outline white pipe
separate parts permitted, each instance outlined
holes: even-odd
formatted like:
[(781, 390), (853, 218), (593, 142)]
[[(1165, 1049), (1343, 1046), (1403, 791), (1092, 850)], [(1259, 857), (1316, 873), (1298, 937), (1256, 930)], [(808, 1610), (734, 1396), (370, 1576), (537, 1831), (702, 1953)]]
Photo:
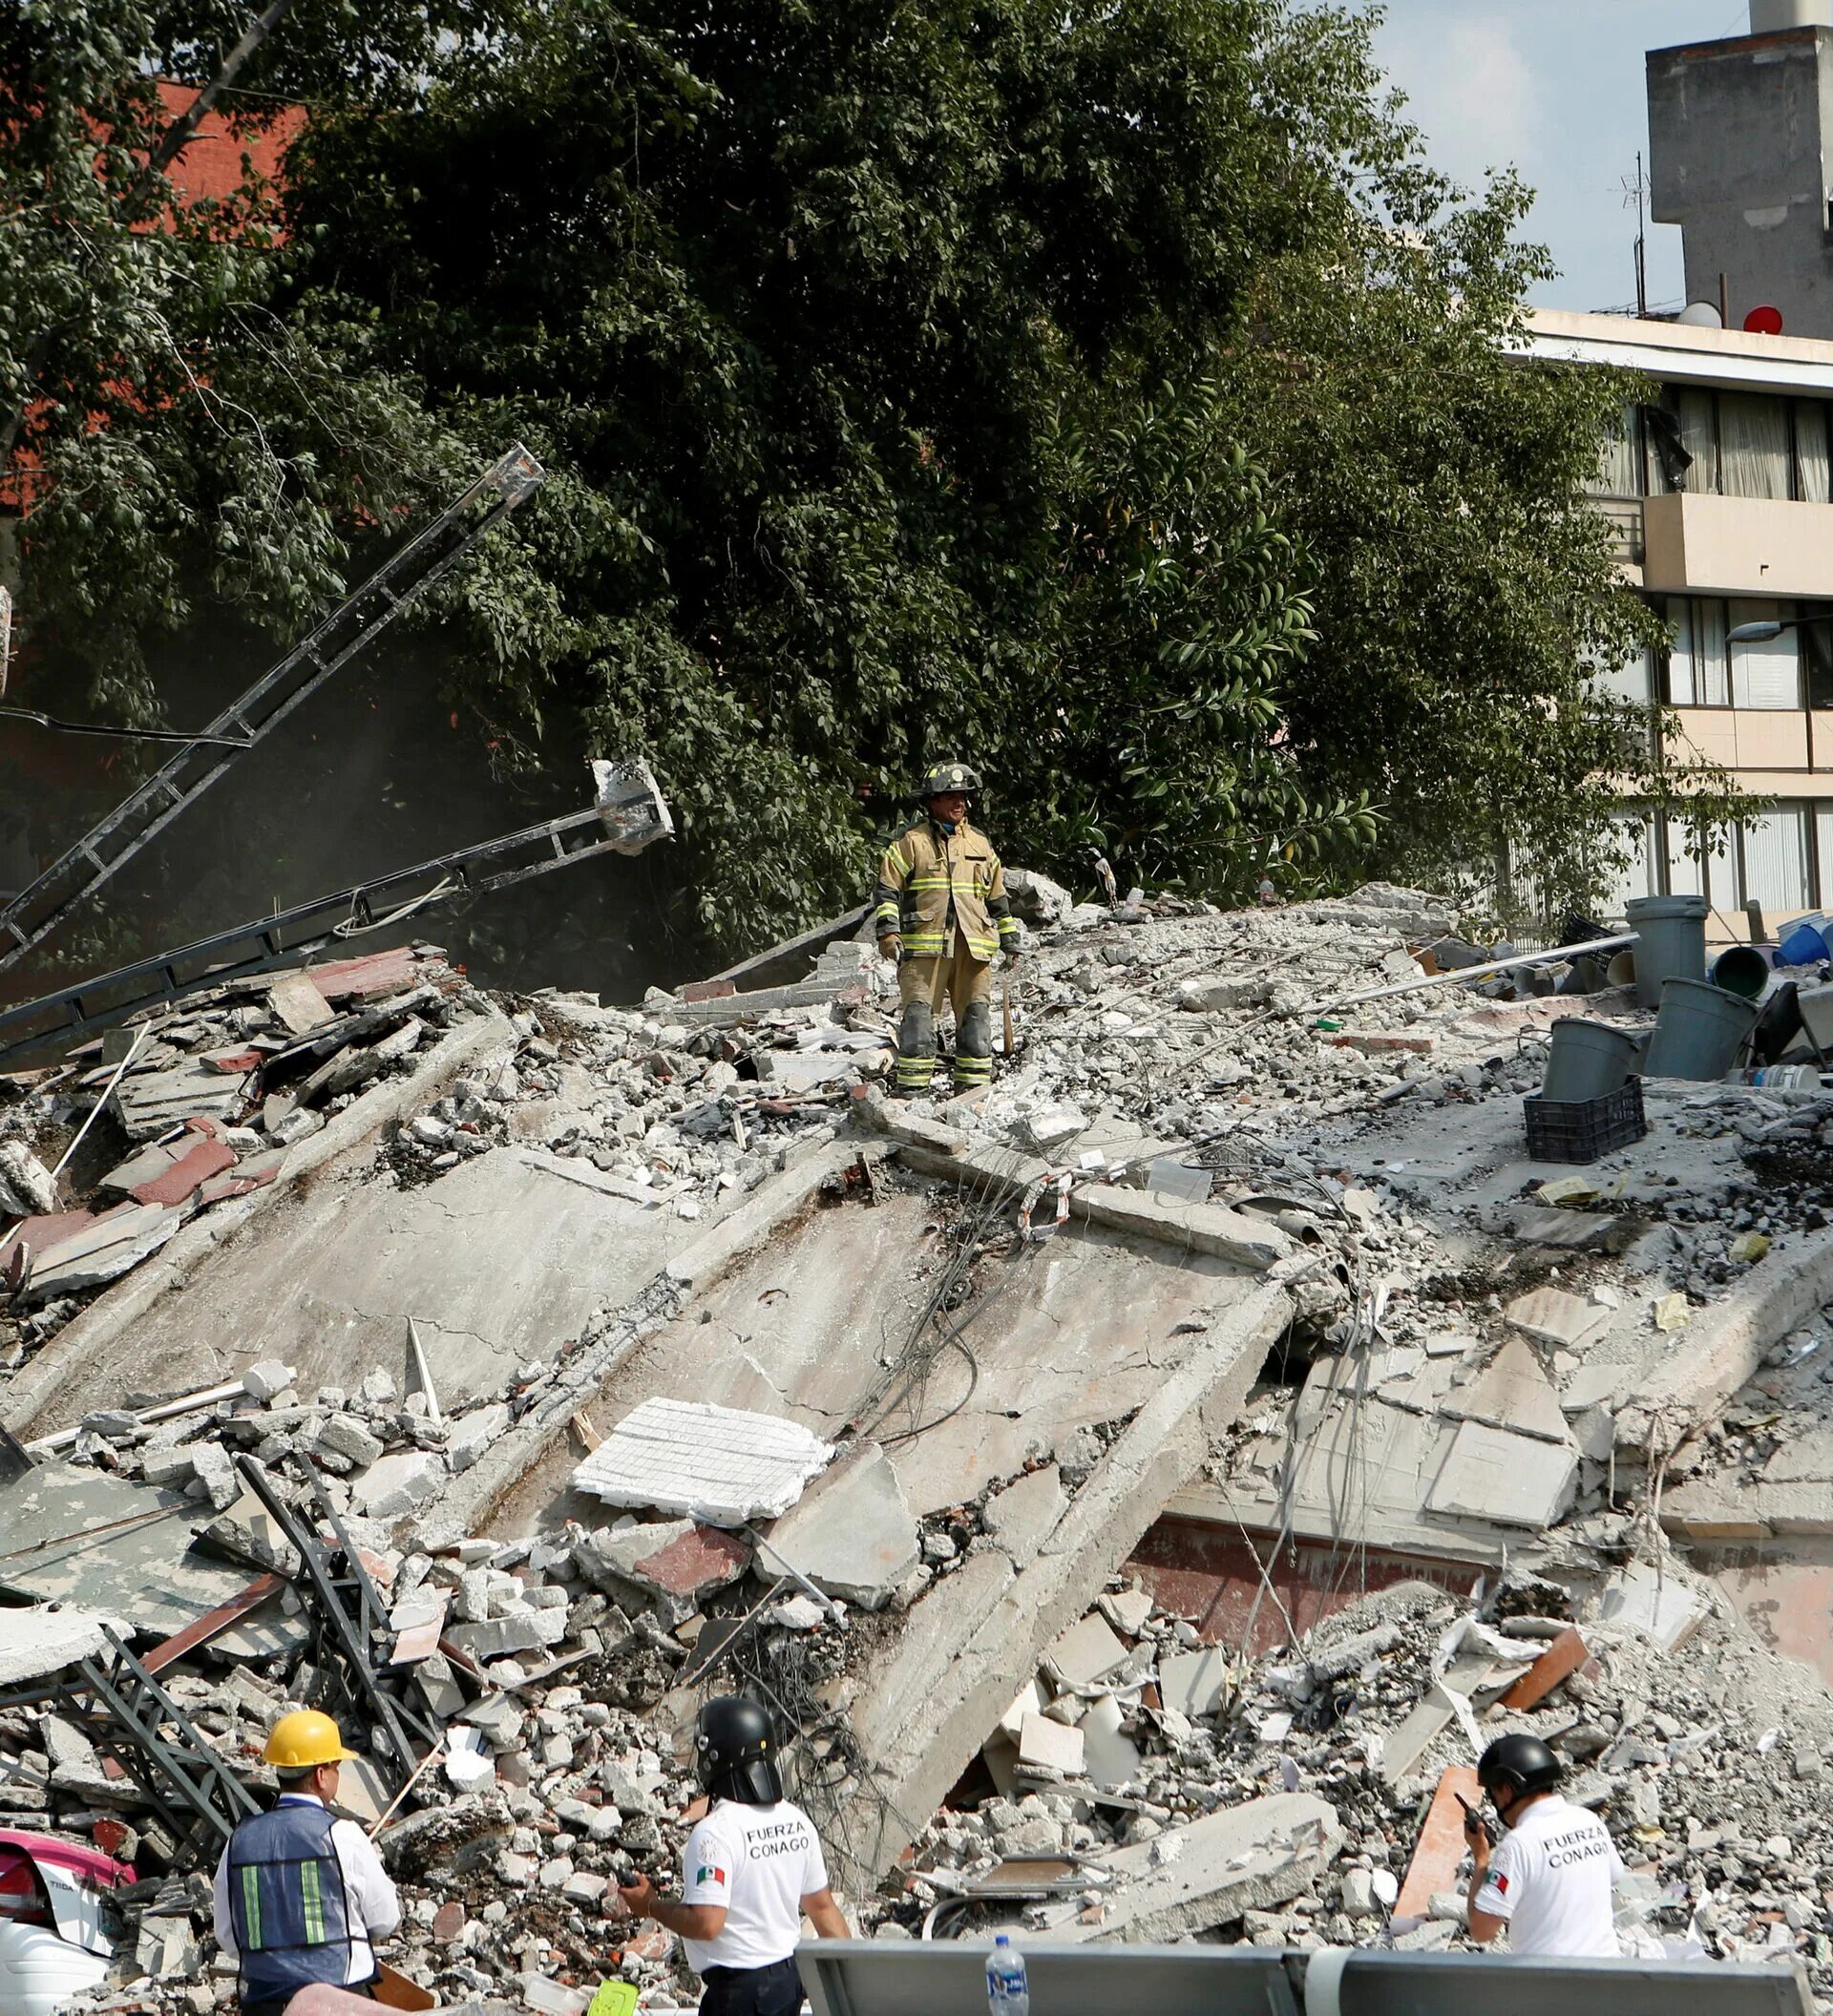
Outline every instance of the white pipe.
[(152, 1024), (146, 1023), (139, 1028), (128, 1052), (122, 1059), (75, 1135), (52, 1172), (53, 1180), (61, 1173), (138, 1051), (142, 1042), (152, 1030)]
[[(214, 1405), (224, 1399), (243, 1396), (247, 1390), (241, 1379), (223, 1383), (139, 1412), (135, 1417), (141, 1425), (150, 1425)], [(28, 1451), (53, 1453), (74, 1443), (82, 1431), (78, 1425), (24, 1444)]]

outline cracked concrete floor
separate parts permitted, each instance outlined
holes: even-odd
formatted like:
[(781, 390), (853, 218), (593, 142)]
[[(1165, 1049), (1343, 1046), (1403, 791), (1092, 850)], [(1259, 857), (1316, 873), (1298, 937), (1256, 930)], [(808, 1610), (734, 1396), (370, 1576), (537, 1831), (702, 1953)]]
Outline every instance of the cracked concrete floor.
[[(989, 1480), (1018, 1471), (1031, 1448), (1047, 1449), (1075, 1425), (1113, 1419), (1142, 1405), (1219, 1309), (1241, 1293), (1246, 1277), (1224, 1262), (1073, 1224), (1043, 1243), (983, 1258), (974, 1272), (979, 1312), (962, 1334), (975, 1364), (952, 1347), (942, 1353), (916, 1406), (907, 1403), (877, 1423), (913, 1508), (924, 1513), (975, 1498)], [(937, 1199), (921, 1188), (889, 1188), (876, 1208), (853, 1201), (821, 1208), (750, 1258), (625, 1358), (586, 1411), (602, 1431), (648, 1396), (666, 1396), (787, 1415), (831, 1438), (865, 1404), (904, 1341), (947, 1260)], [(551, 1451), (499, 1508), (492, 1528), (506, 1535), (532, 1532), (569, 1517), (602, 1524), (606, 1508), (566, 1488), (579, 1454), (569, 1442)]]
[(442, 1403), (449, 1411), (499, 1390), (521, 1363), (550, 1357), (598, 1309), (628, 1300), (682, 1247), (706, 1231), (713, 1217), (685, 1222), (664, 1206), (647, 1208), (571, 1181), (509, 1147), (465, 1162), (437, 1183), (405, 1191), (350, 1174), (309, 1184), (208, 1257), (182, 1288), (164, 1296), (128, 1336), (104, 1351), (75, 1355), (29, 1430), (41, 1435), (135, 1393), (177, 1394), (235, 1377), (259, 1359), (277, 1357), (298, 1368), (298, 1389), (309, 1399), (323, 1384), (349, 1388), (377, 1366), (411, 1386), (406, 1319), (418, 1325)]

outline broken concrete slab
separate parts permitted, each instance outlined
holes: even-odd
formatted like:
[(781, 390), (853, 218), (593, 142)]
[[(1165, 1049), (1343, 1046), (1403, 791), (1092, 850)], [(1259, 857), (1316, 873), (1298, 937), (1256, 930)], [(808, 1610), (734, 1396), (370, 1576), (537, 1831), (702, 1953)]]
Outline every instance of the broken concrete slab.
[(1438, 1404), (1440, 1413), (1454, 1418), (1467, 1418), (1563, 1444), (1570, 1439), (1560, 1399), (1529, 1346), (1522, 1337), (1508, 1338), (1494, 1357), (1466, 1386), (1450, 1388)]
[(351, 1498), (356, 1509), (368, 1516), (385, 1520), (402, 1517), (432, 1500), (444, 1486), (448, 1472), (438, 1454), (424, 1450), (411, 1450), (385, 1456), (375, 1461), (352, 1483)]
[(651, 1507), (720, 1525), (736, 1526), (754, 1519), (781, 1517), (800, 1496), (809, 1480), (829, 1462), (834, 1450), (797, 1422), (768, 1414), (656, 1396), (632, 1409), (573, 1472), (573, 1488), (621, 1507)]
[(832, 1465), (774, 1525), (768, 1536), (769, 1549), (830, 1596), (867, 1609), (881, 1609), (919, 1563), (917, 1527), (891, 1461), (878, 1444), (869, 1442)]
[(302, 970), (278, 976), (268, 988), (269, 1005), (282, 1025), (292, 1034), (303, 1035), (334, 1019), (334, 1012), (311, 974)]
[(32, 1251), (29, 1274), (19, 1292), (19, 1299), (28, 1306), (107, 1284), (137, 1268), (176, 1234), (188, 1214), (184, 1207), (136, 1203), (106, 1211), (69, 1236)]
[[(1101, 1902), (1099, 1923), (1085, 1924), (1080, 1917), (1053, 1928), (1056, 1937), (1075, 1942), (1165, 1942), (1239, 1921), (1247, 1911), (1271, 1909), (1315, 1887), (1343, 1846), (1343, 1827), (1336, 1809), (1325, 1800), (1304, 1793), (1281, 1793), (1226, 1807), (1190, 1825), (1114, 1852), (1106, 1861), (1119, 1883)], [(1167, 1842), (1177, 1844), (1167, 1858)]]
[(1059, 1776), (1074, 1776), (1084, 1772), (1085, 1741), (1081, 1728), (1064, 1724), (1038, 1712), (1023, 1715), (1017, 1741), (1019, 1767)]
[(1105, 1790), (1115, 1790), (1137, 1779), (1143, 1755), (1138, 1746), (1123, 1732), (1124, 1711), (1116, 1695), (1104, 1694), (1091, 1703), (1080, 1726), (1085, 1751), (1084, 1770), (1091, 1782)]
[(247, 1068), (225, 1070), (221, 1060), (242, 1053), (204, 1052), (159, 1070), (131, 1069), (116, 1084), (108, 1101), (131, 1141), (148, 1142), (190, 1119), (201, 1117), (227, 1124), (242, 1105)]
[(1519, 1203), (1508, 1208), (1505, 1221), (1513, 1236), (1525, 1243), (1578, 1251), (1606, 1250), (1613, 1245), (1623, 1229), (1623, 1221), (1613, 1214)]
[(1504, 1309), (1504, 1319), (1528, 1336), (1555, 1348), (1575, 1349), (1606, 1327), (1612, 1312), (1554, 1288), (1538, 1288), (1514, 1298)]
[(73, 1606), (39, 1606), (31, 1609), (8, 1611), (8, 1628), (0, 1645), (0, 1687), (11, 1687), (51, 1674), (94, 1653), (108, 1650), (107, 1629), (131, 1640), (135, 1627), (122, 1617)]
[(1543, 1530), (1569, 1507), (1575, 1489), (1579, 1458), (1575, 1447), (1548, 1442), (1468, 1420), (1463, 1423), (1423, 1503), (1428, 1512)]
[(1173, 1492), (1197, 1470), (1209, 1453), (1204, 1406), (1236, 1409), (1289, 1316), (1290, 1298), (1274, 1284), (1254, 1284), (1216, 1316), (1189, 1357), (1159, 1377), (1156, 1388), (1087, 1478), (1034, 1562), (1016, 1577), (997, 1549), (976, 1555), (931, 1589), (910, 1613), (910, 1629), (861, 1686), (852, 1711), (856, 1734), (874, 1766), (873, 1787), (847, 1809), (860, 1874), (888, 1868), (907, 1842), (905, 1816), (933, 1812), (1051, 1644), (1079, 1617), (1111, 1572), (1128, 1556)]

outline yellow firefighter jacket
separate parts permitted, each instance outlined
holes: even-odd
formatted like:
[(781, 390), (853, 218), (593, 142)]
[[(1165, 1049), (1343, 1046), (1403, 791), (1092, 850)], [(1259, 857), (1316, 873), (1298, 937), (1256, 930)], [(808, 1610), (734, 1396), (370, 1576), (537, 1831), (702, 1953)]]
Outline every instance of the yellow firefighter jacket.
[(888, 849), (881, 858), (874, 898), (874, 935), (900, 934), (907, 958), (953, 956), (958, 932), (973, 958), (989, 962), (997, 949), (1016, 947), (1020, 929), (1011, 914), (1000, 861), (987, 837), (965, 819), (949, 834), (936, 820), (925, 817)]

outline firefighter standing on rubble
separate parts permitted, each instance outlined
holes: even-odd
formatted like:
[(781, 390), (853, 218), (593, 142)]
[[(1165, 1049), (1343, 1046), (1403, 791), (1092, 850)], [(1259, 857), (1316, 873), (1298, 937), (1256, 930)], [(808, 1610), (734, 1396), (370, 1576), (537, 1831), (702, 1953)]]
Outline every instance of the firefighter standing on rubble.
[(1020, 928), (1010, 913), (1000, 859), (985, 835), (969, 822), (971, 798), (983, 788), (978, 772), (962, 763), (944, 763), (929, 770), (921, 785), (926, 815), (884, 851), (872, 901), (879, 952), (898, 964), (901, 1016), (894, 1078), (895, 1096), (917, 1097), (931, 1089), (937, 1063), (936, 1017), (947, 1000), (956, 1018), (955, 1092), (970, 1091), (990, 1082), (992, 1056), (991, 959), (1001, 950), (1017, 964)]
[(712, 1803), (691, 1832), (683, 1854), (683, 1900), (664, 1900), (646, 1876), (618, 1890), (623, 1908), (677, 1933), (685, 1942), (687, 1960), (705, 1982), (700, 2016), (795, 2016), (804, 1996), (793, 1956), (805, 1914), (823, 1938), (848, 1938), (850, 1930), (830, 1887), (819, 1838), (805, 1813), (784, 1798), (769, 1716), (759, 1704), (742, 1695), (710, 1699), (699, 1712), (695, 1739), (701, 1780)]
[(239, 1999), (245, 2016), (335, 2016), (374, 2007), (368, 1989), (378, 1974), (371, 1941), (394, 1931), (402, 1918), (398, 1895), (368, 1836), (351, 1820), (332, 1816), (341, 1762), (353, 1758), (331, 1717), (307, 1709), (282, 1715), (269, 1733), (263, 1759), (274, 1768), (282, 1789), (274, 1809), (241, 1821), (220, 1859), (214, 1881), (214, 1930), (222, 1954), (239, 1962)]

